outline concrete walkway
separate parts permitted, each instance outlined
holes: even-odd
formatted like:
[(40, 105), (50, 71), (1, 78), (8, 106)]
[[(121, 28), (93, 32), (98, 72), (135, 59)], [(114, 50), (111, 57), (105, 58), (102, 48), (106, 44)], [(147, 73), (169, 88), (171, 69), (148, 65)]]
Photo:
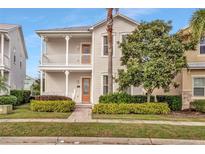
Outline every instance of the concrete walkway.
[(54, 145), (63, 144), (107, 144), (120, 144), (139, 145), (205, 145), (205, 140), (188, 140), (168, 139), (148, 138), (112, 138), (92, 137), (0, 137), (0, 145), (11, 144), (50, 144)]
[(76, 108), (74, 112), (70, 115), (68, 119), (0, 119), (0, 123), (5, 122), (59, 122), (66, 123), (79, 122), (84, 123), (82, 122), (99, 123), (117, 123), (134, 124), (161, 124), (174, 125), (193, 126), (205, 126), (205, 122), (192, 122), (174, 121), (161, 121), (155, 120), (157, 121), (149, 120), (129, 120), (107, 119), (92, 119), (91, 112), (91, 108), (79, 107), (81, 108)]

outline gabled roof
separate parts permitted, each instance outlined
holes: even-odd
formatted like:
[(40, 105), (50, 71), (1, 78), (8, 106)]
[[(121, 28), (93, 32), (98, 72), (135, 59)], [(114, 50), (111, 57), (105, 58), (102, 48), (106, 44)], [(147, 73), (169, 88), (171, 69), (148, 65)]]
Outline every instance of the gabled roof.
[(90, 26), (79, 26), (75, 27), (71, 27), (61, 28), (47, 29), (41, 30), (37, 30), (37, 32), (44, 31), (90, 31), (88, 30), (92, 27)]
[(24, 38), (22, 28), (20, 25), (14, 24), (1, 24), (0, 22), (0, 32), (4, 32), (9, 33), (7, 32), (11, 31), (15, 29), (18, 29), (19, 30), (22, 42), (24, 51), (26, 58), (28, 58), (28, 56), (27, 52)]
[[(91, 26), (82, 26), (72, 27), (58, 28), (50, 29), (38, 30), (36, 31), (39, 35), (39, 33), (52, 32), (90, 32), (90, 31), (98, 26), (99, 26), (105, 23), (106, 21), (106, 19), (103, 20)], [(129, 21), (137, 25), (139, 25), (139, 23), (132, 19), (124, 15), (117, 13), (119, 14), (116, 14), (112, 17), (114, 18), (119, 17), (124, 18), (124, 19)]]

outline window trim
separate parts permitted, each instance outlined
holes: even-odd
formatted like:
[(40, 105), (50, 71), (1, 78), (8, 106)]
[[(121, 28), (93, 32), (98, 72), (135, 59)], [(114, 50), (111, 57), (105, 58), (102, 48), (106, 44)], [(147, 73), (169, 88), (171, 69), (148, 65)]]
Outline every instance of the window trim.
[(102, 92), (104, 92), (104, 81), (103, 83), (104, 79), (104, 76), (108, 76), (108, 74), (107, 73), (103, 73), (101, 76), (101, 95), (106, 95)]
[[(201, 44), (201, 41), (199, 44), (199, 53), (200, 55), (204, 55), (205, 57), (205, 53), (201, 53), (201, 46), (204, 46), (205, 48), (205, 43)], [(205, 41), (205, 37), (203, 37), (204, 39)]]
[(205, 98), (205, 85), (204, 88), (204, 96), (195, 96), (194, 93), (194, 87), (195, 89), (194, 84), (194, 79), (197, 78), (204, 78), (205, 80), (205, 75), (192, 75), (192, 97), (195, 98)]
[[(104, 55), (104, 36), (107, 36), (107, 33), (103, 33), (101, 36), (101, 57), (108, 57), (108, 55)], [(112, 33), (113, 39), (113, 57), (115, 57), (115, 53), (116, 43), (116, 37), (115, 33)]]

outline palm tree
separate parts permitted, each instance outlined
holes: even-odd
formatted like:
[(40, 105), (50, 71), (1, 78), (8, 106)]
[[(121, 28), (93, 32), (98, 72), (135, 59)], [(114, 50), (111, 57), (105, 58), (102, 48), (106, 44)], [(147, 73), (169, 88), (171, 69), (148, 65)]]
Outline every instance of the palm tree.
[(204, 36), (205, 28), (205, 9), (200, 9), (194, 12), (190, 21), (190, 27), (192, 32), (192, 36), (195, 41), (199, 42), (202, 36), (203, 34)]
[(8, 84), (6, 82), (6, 78), (5, 77), (1, 77), (0, 75), (0, 91), (8, 93)]
[(113, 93), (113, 68), (112, 64), (113, 48), (113, 39), (112, 35), (113, 27), (113, 10), (115, 10), (115, 13), (118, 13), (119, 9), (108, 8), (107, 11), (107, 32), (108, 36), (107, 34), (108, 44), (108, 93)]
[(112, 64), (113, 46), (113, 39), (112, 35), (113, 27), (113, 8), (109, 8), (108, 10), (107, 8), (107, 32), (108, 36), (107, 34), (108, 44), (108, 93), (112, 93), (113, 91), (113, 73), (112, 75), (113, 71)]

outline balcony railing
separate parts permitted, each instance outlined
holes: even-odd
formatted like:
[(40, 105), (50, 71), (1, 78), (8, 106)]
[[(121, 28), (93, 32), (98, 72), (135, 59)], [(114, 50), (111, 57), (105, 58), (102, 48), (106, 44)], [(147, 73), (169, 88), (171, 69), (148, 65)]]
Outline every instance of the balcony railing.
[[(10, 58), (6, 55), (4, 55), (4, 60), (3, 65), (6, 67), (10, 68)], [(1, 57), (0, 56), (0, 66), (2, 61)]]
[[(68, 56), (68, 65), (90, 65), (91, 63), (91, 54), (83, 54), (69, 53)], [(59, 54), (45, 54), (47, 55), (43, 55), (43, 65), (66, 65), (66, 55), (62, 54), (61, 55)]]

